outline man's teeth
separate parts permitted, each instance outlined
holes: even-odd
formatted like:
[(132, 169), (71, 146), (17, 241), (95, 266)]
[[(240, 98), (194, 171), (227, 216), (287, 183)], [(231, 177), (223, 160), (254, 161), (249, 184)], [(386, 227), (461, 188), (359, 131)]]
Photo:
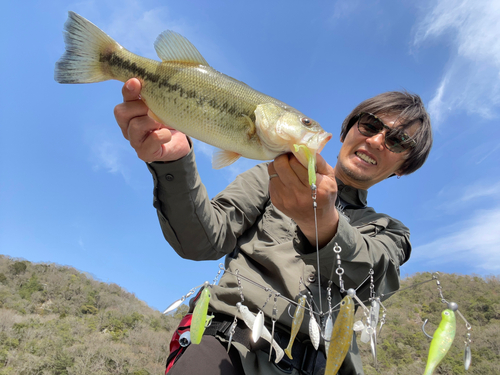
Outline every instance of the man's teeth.
[(375, 165), (376, 163), (377, 162), (365, 154), (363, 153), (357, 152), (356, 155), (363, 160), (371, 164)]

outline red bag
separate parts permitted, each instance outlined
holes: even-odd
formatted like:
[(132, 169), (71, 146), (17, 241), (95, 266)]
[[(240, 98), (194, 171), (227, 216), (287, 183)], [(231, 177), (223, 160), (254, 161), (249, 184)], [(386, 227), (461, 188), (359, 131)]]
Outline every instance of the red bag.
[(167, 374), (176, 361), (184, 351), (185, 351), (186, 347), (182, 347), (179, 342), (179, 339), (182, 334), (190, 330), (192, 315), (193, 314), (189, 313), (182, 318), (178, 327), (174, 333), (171, 340), (170, 345), (170, 353), (166, 365), (166, 369), (165, 374)]

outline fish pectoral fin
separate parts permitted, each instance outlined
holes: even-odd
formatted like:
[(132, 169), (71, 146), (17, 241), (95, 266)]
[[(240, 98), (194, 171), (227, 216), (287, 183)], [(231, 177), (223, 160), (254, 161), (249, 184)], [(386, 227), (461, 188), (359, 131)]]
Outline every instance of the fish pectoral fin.
[(255, 124), (249, 116), (245, 114), (242, 114), (242, 116), (246, 119), (249, 126), (249, 129), (247, 133), (248, 137), (249, 138), (253, 137), (256, 133), (256, 128)]
[(167, 30), (160, 34), (155, 41), (154, 46), (157, 53), (163, 62), (176, 62), (189, 63), (199, 65), (210, 66), (193, 44), (187, 39), (181, 35), (171, 30)]
[(226, 150), (220, 150), (216, 152), (215, 152), (213, 156), (212, 163), (212, 167), (215, 169), (220, 169), (222, 168), (230, 165), (237, 161), (241, 156), (241, 155), (235, 152)]

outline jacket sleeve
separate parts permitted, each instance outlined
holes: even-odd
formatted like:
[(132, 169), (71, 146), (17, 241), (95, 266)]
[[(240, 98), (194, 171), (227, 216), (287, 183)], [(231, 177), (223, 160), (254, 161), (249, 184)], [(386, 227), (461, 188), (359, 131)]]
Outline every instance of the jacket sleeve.
[(193, 149), (189, 154), (177, 161), (168, 163), (152, 163), (147, 165), (154, 178), (154, 200), (153, 204), (156, 209), (164, 236), (175, 251), (183, 258), (194, 260), (213, 260), (218, 259), (234, 250), (238, 238), (246, 229), (250, 227), (261, 214), (268, 199), (268, 176), (265, 164), (261, 164), (240, 175), (221, 193), (211, 200), (198, 174)]
[[(350, 223), (340, 214), (337, 233), (327, 245), (320, 250), (320, 269), (322, 276), (331, 280), (339, 286), (339, 277), (336, 272), (337, 266), (337, 257), (334, 251), (335, 244), (340, 247), (340, 265), (344, 271), (342, 277), (345, 289), (359, 287), (365, 282), (360, 290), (365, 292), (370, 283), (366, 279), (373, 268), (376, 294), (381, 295), (398, 290), (400, 279), (399, 267), (406, 261), (412, 248), (409, 239), (410, 234), (408, 229), (400, 222), (384, 214), (377, 214), (371, 208), (367, 213), (370, 217), (369, 224), (357, 226)], [(316, 252), (298, 228), (295, 244), (296, 250), (300, 253), (307, 264), (316, 265)]]

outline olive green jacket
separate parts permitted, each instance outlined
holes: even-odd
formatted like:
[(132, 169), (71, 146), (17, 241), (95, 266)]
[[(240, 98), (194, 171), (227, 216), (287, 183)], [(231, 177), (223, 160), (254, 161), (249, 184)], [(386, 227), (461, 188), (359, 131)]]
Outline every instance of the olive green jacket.
[[(154, 203), (165, 238), (176, 252), (183, 258), (195, 260), (213, 260), (225, 257), (225, 267), (227, 271), (222, 276), (218, 285), (213, 287), (210, 310), (240, 317), (235, 304), (241, 302), (240, 283), (245, 305), (255, 314), (262, 308), (268, 324), (272, 315), (274, 298), (268, 301), (271, 290), (297, 302), (300, 293), (307, 293), (305, 286), (311, 291), (317, 304), (319, 298), (316, 268), (317, 261), (315, 248), (311, 245), (294, 222), (272, 205), (268, 194), (269, 177), (266, 163), (260, 164), (238, 176), (225, 190), (210, 200), (197, 172), (194, 154), (192, 150), (187, 156), (177, 161), (168, 163), (152, 163), (148, 165), (154, 179)], [(336, 236), (320, 252), (320, 265), (322, 306), (324, 311), (328, 309), (327, 290), (329, 280), (333, 281), (332, 294), (332, 307), (343, 299), (339, 289), (339, 277), (335, 272), (336, 260), (333, 248), (336, 243), (340, 246), (345, 289), (360, 287), (357, 294), (363, 301), (369, 297), (369, 282), (365, 281), (371, 268), (374, 272), (375, 291), (379, 296), (399, 289), (399, 266), (406, 261), (410, 253), (409, 230), (401, 223), (366, 206), (367, 192), (347, 186), (338, 181), (338, 189), (341, 202), (336, 205), (341, 214)], [(362, 374), (363, 371), (355, 343), (341, 368), (340, 374)], [(290, 328), (292, 320), (288, 312), (289, 303), (281, 298), (277, 298), (278, 326)], [(266, 366), (253, 353), (243, 353), (245, 369), (253, 365), (252, 373), (264, 373), (261, 366)], [(298, 338), (307, 338), (309, 317), (306, 313)], [(237, 346), (243, 352), (245, 347)], [(241, 275), (239, 281), (235, 274)]]

